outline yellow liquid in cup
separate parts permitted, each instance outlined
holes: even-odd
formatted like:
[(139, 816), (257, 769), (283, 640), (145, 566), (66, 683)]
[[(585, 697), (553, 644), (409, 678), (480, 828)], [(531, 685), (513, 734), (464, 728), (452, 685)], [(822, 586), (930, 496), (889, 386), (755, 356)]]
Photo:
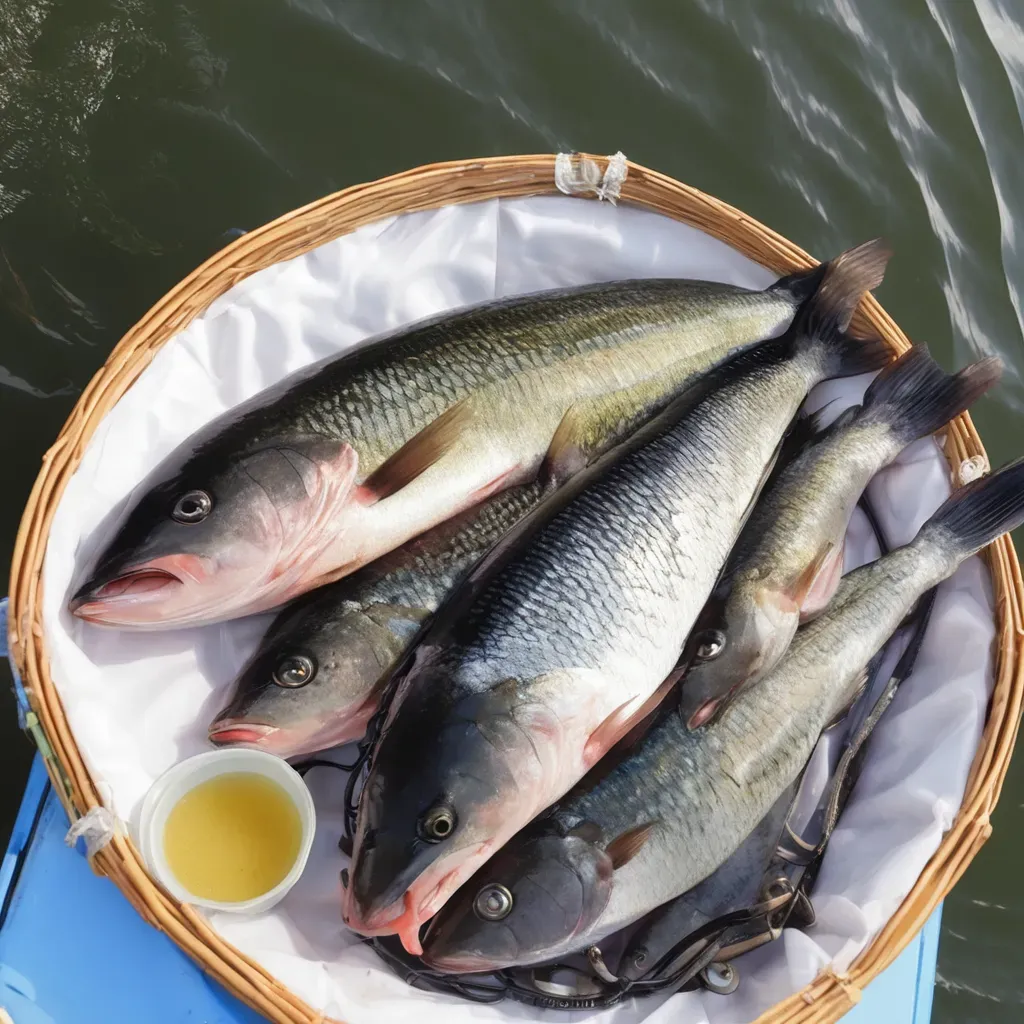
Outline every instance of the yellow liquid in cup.
[(285, 790), (274, 781), (257, 773), (239, 772), (220, 774), (196, 786), (182, 797), (168, 815), (163, 834), (164, 854), (170, 869), (182, 885), (195, 896), (220, 902), (241, 902), (258, 897), (274, 888), (286, 877), (298, 857), (302, 831), (300, 814)]

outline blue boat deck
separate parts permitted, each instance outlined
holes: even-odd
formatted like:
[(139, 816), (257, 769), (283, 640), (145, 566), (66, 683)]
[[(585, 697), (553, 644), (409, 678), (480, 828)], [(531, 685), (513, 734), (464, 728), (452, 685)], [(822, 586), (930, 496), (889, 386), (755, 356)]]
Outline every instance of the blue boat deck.
[[(12, 837), (0, 870), (0, 1005), (15, 1024), (143, 1024), (256, 1024), (263, 1019), (206, 976), (167, 936), (146, 924), (110, 882), (93, 874), (81, 850), (65, 846), (67, 819), (37, 755)], [(844, 1018), (850, 1024), (929, 1024), (942, 910), (940, 906), (913, 944), (866, 990), (862, 1002)]]

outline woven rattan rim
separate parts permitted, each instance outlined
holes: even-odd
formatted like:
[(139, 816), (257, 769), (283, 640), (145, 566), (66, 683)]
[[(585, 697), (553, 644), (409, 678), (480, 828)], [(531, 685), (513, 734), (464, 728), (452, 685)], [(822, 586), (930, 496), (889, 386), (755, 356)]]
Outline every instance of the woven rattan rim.
[[(556, 193), (553, 155), (499, 157), (428, 165), (333, 194), (248, 233), (209, 259), (163, 298), (122, 339), (81, 396), (52, 448), (45, 455), (22, 519), (13, 554), (10, 587), (9, 647), (55, 759), (47, 766), (71, 816), (82, 815), (99, 803), (97, 791), (72, 736), (50, 673), (42, 626), (42, 569), (50, 522), (64, 490), (99, 422), (138, 377), (159, 348), (233, 285), (250, 275), (387, 216), (480, 200)], [(1024, 593), (1019, 563), (1009, 537), (1000, 538), (987, 551), (997, 605), (996, 684), (986, 724), (959, 815), (914, 887), (885, 928), (841, 978), (830, 972), (759, 1017), (759, 1024), (821, 1024), (838, 1020), (859, 998), (860, 990), (895, 959), (951, 888), (991, 833), (990, 816), (998, 799), (1016, 736), (1024, 693), (1020, 652)], [(118, 837), (92, 858), (94, 870), (111, 878), (145, 919), (162, 930), (223, 985), (271, 1020), (293, 1024), (320, 1024), (326, 1019), (216, 934), (196, 911), (177, 902), (154, 883), (130, 839)], [(630, 162), (620, 199), (703, 229), (778, 273), (814, 265), (809, 254), (753, 219), (713, 197), (642, 166)], [(963, 414), (949, 428), (945, 450), (952, 466), (985, 451), (968, 415)], [(877, 330), (898, 353), (909, 346), (906, 336), (871, 296), (858, 313), (860, 324)], [(592, 157), (603, 170), (606, 159)]]

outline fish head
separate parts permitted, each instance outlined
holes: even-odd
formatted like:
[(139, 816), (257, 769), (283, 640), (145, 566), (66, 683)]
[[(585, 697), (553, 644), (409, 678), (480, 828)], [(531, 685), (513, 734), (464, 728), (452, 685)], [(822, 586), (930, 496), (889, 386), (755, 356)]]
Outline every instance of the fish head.
[(307, 595), (278, 616), (258, 648), (237, 677), (231, 699), (209, 727), (209, 738), (215, 745), (257, 747), (286, 758), (311, 753), (362, 738), (389, 672), (417, 631), (426, 610), (377, 605), (364, 608), (337, 595), (347, 591), (347, 580)]
[(542, 747), (530, 733), (530, 725), (517, 718), (514, 702), (503, 688), (446, 699), (443, 679), (431, 678), (411, 692), (385, 726), (360, 798), (352, 863), (343, 916), (351, 928), (367, 934), (399, 934), (408, 951), (417, 955), (419, 927), (437, 912), (451, 894), (509, 838), (545, 805), (543, 768), (536, 759)]
[(448, 973), (485, 972), (533, 964), (576, 951), (609, 902), (613, 883), (613, 862), (599, 840), (600, 830), (588, 823), (566, 831), (549, 818), (517, 835), (456, 892), (430, 925), (424, 939), (424, 960), (429, 967)]
[(720, 612), (715, 614), (713, 622), (700, 624), (689, 639), (690, 659), (680, 690), (680, 714), (690, 729), (695, 729), (717, 718), (743, 690), (757, 681), (774, 665), (788, 646), (799, 620), (799, 609), (787, 598), (765, 587), (740, 583), (733, 587)]
[(230, 618), (273, 607), (309, 587), (303, 585), (304, 574), (329, 541), (331, 520), (351, 491), (357, 461), (351, 448), (317, 441), (259, 448), (233, 458), (219, 451), (199, 451), (183, 461), (175, 454), (136, 489), (130, 500), (127, 514), (86, 575), (76, 583), (68, 606), (75, 615), (98, 624), (152, 629), (173, 628)]

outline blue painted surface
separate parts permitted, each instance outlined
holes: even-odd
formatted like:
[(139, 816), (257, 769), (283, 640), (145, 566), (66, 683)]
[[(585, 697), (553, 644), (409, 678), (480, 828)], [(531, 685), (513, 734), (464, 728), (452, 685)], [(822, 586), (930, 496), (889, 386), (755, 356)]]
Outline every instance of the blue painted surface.
[(21, 857), (21, 866), (0, 931), (0, 1002), (16, 1024), (218, 1024), (257, 1024), (264, 1020), (207, 977), (167, 936), (146, 924), (111, 882), (95, 875), (82, 854), (63, 844), (68, 820), (48, 784), (41, 760), (37, 758), (4, 866), (6, 874), (9, 857)]
[(864, 992), (861, 1002), (843, 1018), (844, 1024), (930, 1024), (942, 909), (940, 904), (919, 934), (903, 952)]
[[(256, 1024), (263, 1019), (205, 976), (167, 936), (146, 924), (110, 882), (93, 874), (82, 853), (63, 844), (68, 821), (49, 785), (41, 760), (37, 756), (0, 876), (0, 943), (0, 1002), (17, 1024)], [(940, 907), (914, 942), (865, 992), (862, 1002), (843, 1020), (851, 1024), (929, 1024), (941, 914)]]

